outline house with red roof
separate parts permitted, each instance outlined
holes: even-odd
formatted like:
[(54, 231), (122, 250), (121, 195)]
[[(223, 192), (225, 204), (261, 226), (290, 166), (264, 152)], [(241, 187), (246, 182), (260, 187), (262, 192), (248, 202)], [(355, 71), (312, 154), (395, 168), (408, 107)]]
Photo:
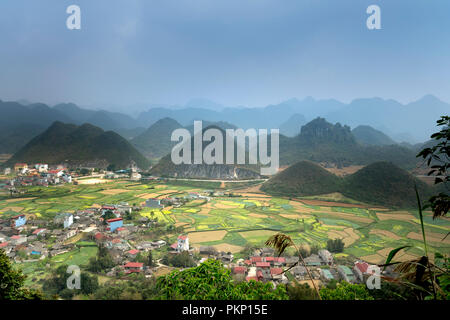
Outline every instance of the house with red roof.
[(283, 270), (284, 269), (275, 267), (270, 269), (270, 273), (273, 280), (281, 280), (285, 279), (285, 277), (283, 273)]
[(251, 257), (250, 259), (252, 263), (252, 264), (258, 262), (262, 262), (262, 260), (263, 262), (262, 257)]
[(58, 177), (58, 178), (62, 176), (63, 174), (64, 176), (64, 169), (57, 169), (55, 170), (49, 170), (48, 169), (47, 174), (51, 176)]
[(283, 273), (283, 269), (281, 268), (271, 268), (270, 271), (272, 276), (277, 275), (279, 275)]
[(368, 270), (370, 266), (367, 262), (360, 261), (356, 261), (354, 265), (353, 270), (357, 277), (359, 281), (363, 282), (364, 280), (364, 276), (366, 275), (370, 275), (370, 272), (369, 274)]
[(135, 262), (129, 262), (123, 266), (127, 274), (128, 273), (139, 272), (143, 271), (143, 263)]
[(101, 242), (105, 240), (106, 240), (106, 236), (100, 232), (97, 232), (94, 236), (94, 237), (97, 242)]
[(259, 268), (270, 268), (270, 263), (268, 262), (256, 262), (256, 267)]
[(177, 240), (177, 249), (175, 249), (179, 252), (185, 251), (189, 251), (189, 239), (187, 235), (180, 235)]
[(41, 235), (46, 232), (46, 229), (44, 228), (39, 228), (35, 230), (31, 233), (34, 235)]
[(10, 239), (13, 244), (18, 245), (26, 242), (27, 241), (27, 237), (22, 235), (13, 235)]
[(107, 220), (108, 227), (107, 229), (112, 232), (113, 232), (118, 228), (122, 227), (123, 225), (123, 219), (121, 218), (113, 218), (115, 219), (111, 219)]
[(258, 270), (256, 273), (257, 281), (262, 281), (264, 278), (262, 270)]
[(274, 265), (277, 266), (282, 266), (286, 264), (286, 259), (283, 257), (275, 257), (274, 260)]
[(238, 266), (233, 268), (233, 273), (236, 274), (246, 274), (247, 270), (247, 268), (242, 266)]
[(116, 229), (117, 234), (121, 235), (125, 235), (130, 233), (130, 232), (127, 228), (123, 227), (120, 227)]
[(133, 249), (126, 252), (126, 253), (128, 257), (132, 258), (136, 258), (136, 257), (139, 253), (140, 251), (136, 249)]
[(16, 172), (20, 172), (23, 173), (28, 170), (28, 165), (25, 163), (17, 163), (14, 165), (14, 169)]

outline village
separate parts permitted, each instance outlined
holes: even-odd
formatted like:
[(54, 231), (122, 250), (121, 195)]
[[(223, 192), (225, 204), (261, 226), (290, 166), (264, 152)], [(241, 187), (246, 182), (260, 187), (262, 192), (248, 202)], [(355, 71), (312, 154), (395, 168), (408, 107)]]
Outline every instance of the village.
[[(129, 243), (138, 238), (139, 233), (152, 226), (148, 219), (142, 219), (143, 224), (137, 226), (129, 224), (124, 224), (123, 216), (132, 211), (132, 207), (125, 203), (114, 205), (104, 205), (100, 208), (94, 208), (78, 211), (74, 214), (66, 213), (57, 214), (53, 222), (38, 220), (27, 221), (25, 215), (17, 215), (8, 221), (0, 220), (0, 248), (6, 251), (7, 256), (17, 262), (30, 262), (50, 256), (56, 256), (73, 250), (75, 244), (69, 241), (78, 235), (82, 234), (87, 238), (94, 239), (97, 244), (105, 246), (110, 253), (116, 265), (107, 272), (107, 276), (117, 276), (120, 272), (129, 273), (143, 273), (149, 277), (161, 264), (154, 268), (148, 268), (141, 262), (134, 261), (138, 254), (166, 247), (169, 253), (173, 255), (187, 252), (191, 255), (198, 254), (203, 258), (195, 262), (199, 264), (208, 259), (218, 259), (231, 271), (235, 279), (242, 281), (271, 281), (276, 284), (289, 282), (294, 279), (286, 276), (285, 270), (289, 268), (289, 274), (299, 281), (307, 281), (308, 277), (306, 268), (300, 263), (298, 256), (277, 257), (273, 248), (262, 248), (254, 251), (252, 255), (245, 259), (234, 260), (234, 256), (230, 253), (216, 251), (213, 247), (204, 246), (194, 249), (189, 245), (189, 237), (185, 235), (179, 235), (176, 242), (169, 245), (163, 240), (137, 242), (134, 246)], [(370, 266), (367, 262), (356, 261), (353, 267), (334, 264), (333, 256), (326, 248), (303, 259), (314, 280), (326, 283), (332, 280), (344, 280), (350, 283), (362, 283), (371, 274), (367, 272)], [(112, 211), (116, 218), (107, 219), (105, 225), (101, 217)]]
[[(136, 220), (129, 219), (132, 213), (140, 211), (144, 206), (156, 210), (161, 210), (166, 206), (180, 207), (190, 201), (201, 199), (209, 202), (211, 196), (220, 195), (211, 190), (205, 190), (201, 193), (191, 192), (183, 197), (166, 197), (162, 199), (152, 198), (146, 200), (143, 206), (135, 206), (124, 203), (98, 205), (71, 213), (61, 212), (55, 215), (53, 221), (41, 219), (27, 219), (26, 214), (20, 214), (7, 219), (0, 219), (0, 249), (4, 250), (9, 258), (18, 263), (23, 263), (36, 261), (70, 252), (75, 249), (77, 241), (81, 239), (89, 239), (95, 242), (97, 246), (102, 246), (107, 249), (115, 264), (105, 272), (110, 277), (133, 273), (141, 273), (149, 277), (160, 268), (166, 267), (159, 258), (153, 266), (137, 261), (138, 256), (156, 250), (168, 255), (177, 255), (188, 252), (197, 266), (208, 259), (220, 260), (238, 282), (251, 280), (286, 284), (292, 281), (309, 282), (308, 270), (315, 282), (326, 284), (332, 281), (346, 281), (350, 283), (364, 283), (370, 275), (371, 265), (366, 262), (357, 260), (351, 265), (335, 264), (332, 253), (324, 248), (304, 258), (304, 265), (298, 256), (277, 256), (274, 249), (265, 247), (256, 249), (247, 257), (236, 259), (231, 252), (218, 251), (211, 246), (190, 247), (188, 234), (180, 234), (174, 243), (167, 243), (167, 239), (143, 240), (142, 234), (158, 225), (157, 219), (142, 217)], [(11, 186), (32, 184), (45, 186), (49, 184), (72, 183), (72, 178), (64, 167), (49, 169), (47, 165), (37, 164), (30, 169), (24, 164), (15, 164), (16, 177), (10, 180)], [(128, 173), (131, 180), (138, 178), (135, 169)]]

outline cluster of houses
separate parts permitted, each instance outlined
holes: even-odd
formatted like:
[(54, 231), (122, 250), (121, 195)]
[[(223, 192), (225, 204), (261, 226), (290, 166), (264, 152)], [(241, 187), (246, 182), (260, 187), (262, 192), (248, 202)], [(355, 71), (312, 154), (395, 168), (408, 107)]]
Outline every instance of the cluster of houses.
[(145, 203), (145, 207), (156, 209), (162, 209), (168, 206), (172, 206), (176, 208), (181, 206), (190, 201), (195, 200), (202, 200), (209, 201), (212, 199), (206, 194), (209, 194), (209, 191), (204, 191), (203, 193), (191, 192), (187, 195), (183, 197), (168, 197), (160, 199), (158, 198), (151, 198), (147, 199)]
[[(303, 259), (308, 271), (305, 267), (299, 260), (299, 256), (278, 257), (274, 255), (274, 250), (270, 248), (262, 248), (247, 259), (240, 259), (233, 263), (232, 260), (219, 258), (224, 262), (228, 262), (228, 266), (231, 270), (232, 274), (248, 281), (252, 280), (264, 282), (270, 281), (274, 283), (287, 283), (291, 280), (285, 271), (286, 269), (292, 277), (299, 281), (304, 281), (309, 280), (308, 270), (312, 278), (323, 283), (327, 283), (332, 280), (340, 281), (343, 280), (352, 283), (364, 283), (371, 274), (371, 265), (363, 261), (356, 261), (353, 267), (349, 267), (344, 265), (336, 265), (333, 260), (333, 255), (326, 249), (319, 250), (317, 254), (313, 254)], [(202, 247), (200, 253), (206, 253), (206, 251), (202, 251)], [(218, 257), (223, 256), (220, 253)], [(227, 257), (232, 256), (229, 253)]]
[[(126, 251), (132, 249), (128, 242), (136, 237), (136, 232), (140, 229), (146, 229), (146, 225), (138, 226), (131, 224), (124, 224), (122, 214), (131, 213), (132, 207), (125, 203), (110, 205), (104, 205), (100, 207), (94, 207), (82, 210), (78, 210), (73, 213), (63, 212), (55, 215), (53, 220), (28, 219), (24, 213), (8, 218), (0, 219), (0, 248), (4, 250), (8, 256), (16, 261), (39, 259), (64, 253), (70, 251), (73, 246), (71, 239), (81, 233), (100, 242), (104, 242), (106, 247), (121, 253), (116, 257), (122, 260), (126, 258)], [(138, 247), (146, 250), (163, 246), (162, 242), (148, 244), (144, 242)], [(108, 211), (114, 212), (115, 218), (104, 220), (103, 215)]]
[[(44, 186), (61, 184), (68, 183), (72, 183), (72, 176), (68, 173), (68, 169), (61, 165), (50, 168), (47, 164), (36, 164), (30, 167), (25, 163), (16, 163), (14, 167), (15, 177), (12, 179), (8, 180), (5, 186), (11, 190), (15, 190), (15, 187), (24, 186)], [(4, 173), (7, 175), (11, 174), (11, 168), (6, 168)]]

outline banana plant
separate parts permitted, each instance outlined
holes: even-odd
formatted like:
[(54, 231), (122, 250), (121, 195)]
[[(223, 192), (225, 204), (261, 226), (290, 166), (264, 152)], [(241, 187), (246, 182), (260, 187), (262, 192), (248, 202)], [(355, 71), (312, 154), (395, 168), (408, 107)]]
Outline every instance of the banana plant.
[[(305, 268), (309, 278), (318, 297), (320, 301), (321, 299), (320, 293), (306, 264), (301, 253), (299, 248), (295, 244), (291, 237), (285, 234), (281, 233), (277, 233), (269, 238), (266, 242), (265, 245), (275, 248), (279, 257), (288, 247), (294, 247), (298, 254), (299, 258), (304, 268)], [(298, 264), (298, 262), (292, 266), (285, 270), (284, 269), (283, 274)]]
[(391, 250), (387, 258), (385, 263), (381, 266), (385, 268), (390, 265), (397, 265), (393, 270), (401, 274), (401, 278), (405, 280), (404, 284), (428, 295), (432, 295), (433, 299), (437, 299), (438, 294), (445, 297), (446, 293), (442, 290), (437, 281), (438, 276), (446, 274), (448, 275), (448, 270), (444, 270), (438, 267), (430, 261), (428, 253), (428, 248), (423, 218), (423, 209), (420, 197), (416, 185), (415, 187), (415, 191), (418, 204), (418, 209), (423, 241), (423, 248), (425, 255), (419, 258), (410, 260), (403, 262), (392, 262), (397, 253), (411, 246), (404, 246)]

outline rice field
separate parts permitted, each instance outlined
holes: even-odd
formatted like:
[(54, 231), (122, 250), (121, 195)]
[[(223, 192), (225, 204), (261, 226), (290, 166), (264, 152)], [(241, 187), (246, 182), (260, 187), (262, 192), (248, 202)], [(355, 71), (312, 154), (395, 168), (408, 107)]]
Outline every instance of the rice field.
[[(180, 207), (172, 207), (161, 210), (146, 208), (135, 214), (141, 217), (157, 218), (165, 223), (184, 228), (184, 232), (188, 233), (192, 246), (211, 245), (222, 251), (238, 252), (248, 245), (263, 246), (268, 237), (278, 232), (289, 234), (296, 244), (304, 247), (316, 245), (324, 248), (329, 239), (342, 238), (345, 244), (344, 254), (375, 261), (386, 257), (386, 248), (394, 248), (405, 245), (412, 247), (404, 252), (405, 257), (419, 255), (422, 244), (420, 226), (417, 211), (394, 211), (387, 208), (367, 207), (361, 204), (305, 199), (287, 199), (269, 196), (260, 192), (256, 186), (248, 188), (231, 190), (235, 195), (211, 197), (211, 201), (193, 200)], [(10, 217), (20, 212), (30, 217), (42, 219), (52, 219), (58, 212), (70, 212), (104, 204), (127, 202), (132, 205), (139, 205), (149, 198), (164, 198), (170, 196), (185, 196), (192, 192), (201, 192), (206, 189), (212, 190), (208, 184), (203, 190), (198, 182), (193, 188), (185, 183), (139, 183), (122, 180), (115, 180), (97, 184), (68, 185), (44, 188), (33, 187), (21, 198), (0, 197), (0, 217)], [(450, 253), (450, 240), (441, 241), (450, 230), (450, 220), (444, 219), (438, 221), (432, 220), (430, 213), (426, 213), (425, 222), (431, 252), (438, 251), (442, 253)], [(332, 197), (339, 199), (336, 195)]]

